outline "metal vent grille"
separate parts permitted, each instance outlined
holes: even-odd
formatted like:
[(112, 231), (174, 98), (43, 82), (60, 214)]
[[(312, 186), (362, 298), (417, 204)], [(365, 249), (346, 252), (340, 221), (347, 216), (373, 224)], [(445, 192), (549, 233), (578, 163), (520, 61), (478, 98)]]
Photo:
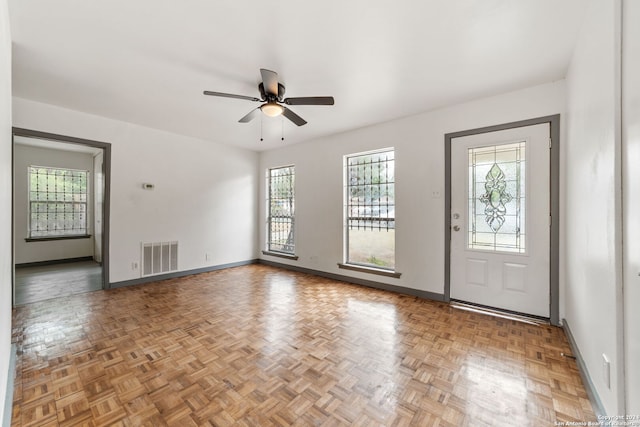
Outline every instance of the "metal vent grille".
[(175, 271), (178, 269), (178, 244), (177, 240), (172, 242), (164, 242), (142, 243), (142, 259), (141, 263), (142, 267), (142, 276), (150, 276)]

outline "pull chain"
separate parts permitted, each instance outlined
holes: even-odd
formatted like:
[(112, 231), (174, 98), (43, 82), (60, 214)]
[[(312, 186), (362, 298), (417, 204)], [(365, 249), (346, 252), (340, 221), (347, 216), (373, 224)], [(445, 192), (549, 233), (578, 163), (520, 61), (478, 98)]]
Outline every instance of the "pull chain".
[[(260, 116), (260, 141), (264, 141), (263, 134), (263, 118), (261, 114)], [(284, 118), (281, 118), (281, 141), (284, 141)]]

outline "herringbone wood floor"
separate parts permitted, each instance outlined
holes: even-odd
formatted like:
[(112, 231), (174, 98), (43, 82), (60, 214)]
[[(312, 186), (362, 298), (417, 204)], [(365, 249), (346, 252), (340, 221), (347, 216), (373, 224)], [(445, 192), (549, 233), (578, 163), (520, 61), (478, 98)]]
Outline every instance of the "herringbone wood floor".
[(14, 311), (14, 339), (19, 351), (13, 414), (13, 426), (49, 425), (195, 426), (200, 425), (278, 426), (285, 425), (332, 426), (344, 425), (543, 426), (559, 421), (595, 420), (574, 361), (559, 355), (570, 351), (561, 328), (537, 326), (455, 309), (443, 304), (259, 265), (253, 265), (133, 287), (78, 295), (22, 306)]

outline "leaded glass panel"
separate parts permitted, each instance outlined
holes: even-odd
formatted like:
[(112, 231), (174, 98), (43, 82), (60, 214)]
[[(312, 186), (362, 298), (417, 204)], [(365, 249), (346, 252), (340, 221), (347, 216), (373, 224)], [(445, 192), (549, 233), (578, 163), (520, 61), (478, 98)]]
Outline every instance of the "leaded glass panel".
[(525, 191), (526, 185), (525, 178), (526, 154), (525, 141), (513, 143), (468, 149), (469, 162), (468, 221), (468, 249), (522, 253), (526, 253), (525, 238), (525, 208), (526, 198)]

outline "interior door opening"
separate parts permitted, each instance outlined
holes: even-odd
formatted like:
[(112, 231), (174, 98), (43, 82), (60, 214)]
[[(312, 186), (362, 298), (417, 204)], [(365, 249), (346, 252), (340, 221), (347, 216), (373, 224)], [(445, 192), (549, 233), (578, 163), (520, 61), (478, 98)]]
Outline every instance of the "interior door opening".
[(13, 128), (13, 201), (12, 205), (13, 227), (13, 306), (79, 293), (108, 288), (108, 222), (109, 194), (110, 144), (29, 130)]

